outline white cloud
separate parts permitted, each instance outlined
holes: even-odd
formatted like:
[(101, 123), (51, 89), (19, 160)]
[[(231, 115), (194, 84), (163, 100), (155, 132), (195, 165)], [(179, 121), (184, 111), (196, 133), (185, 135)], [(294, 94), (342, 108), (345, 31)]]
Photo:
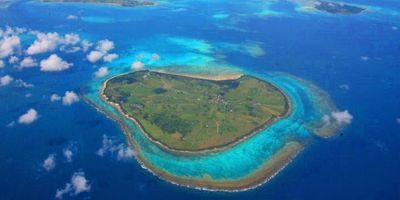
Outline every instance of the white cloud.
[(50, 154), (43, 162), (42, 167), (43, 165), (43, 167), (46, 171), (50, 171), (54, 169), (56, 164), (55, 160), (55, 156), (54, 154)]
[(102, 157), (104, 156), (107, 151), (111, 151), (112, 152), (114, 151), (112, 147), (113, 147), (113, 143), (114, 143), (112, 139), (108, 138), (108, 136), (107, 135), (103, 135), (102, 143), (102, 147), (101, 148), (97, 150), (96, 154)]
[(5, 64), (3, 60), (0, 60), (0, 69), (3, 68), (4, 68)]
[(95, 76), (98, 78), (100, 78), (106, 76), (108, 73), (109, 72), (107, 67), (101, 67), (95, 72)]
[(151, 61), (156, 61), (160, 60), (161, 57), (157, 54), (155, 53), (153, 53), (150, 58)]
[(332, 114), (328, 115), (324, 115), (322, 119), (325, 125), (329, 125), (332, 124), (342, 126), (350, 124), (352, 122), (353, 116), (346, 110), (344, 111), (335, 111), (330, 113)]
[(53, 102), (61, 100), (61, 97), (60, 96), (56, 94), (52, 94), (50, 97), (51, 102)]
[(127, 159), (134, 157), (135, 153), (131, 148), (127, 147), (125, 147), (122, 145), (119, 149), (117, 154), (117, 158), (118, 160)]
[(135, 152), (131, 149), (123, 144), (115, 144), (117, 143), (106, 135), (103, 135), (102, 144), (101, 148), (98, 149), (96, 153), (98, 155), (102, 157), (106, 155), (105, 154), (109, 153), (112, 154), (116, 153), (117, 155), (117, 159), (120, 160), (132, 158), (135, 154)]
[(37, 66), (37, 62), (31, 57), (27, 57), (23, 59), (20, 63), (20, 67), (23, 68), (28, 68)]
[(19, 58), (15, 56), (11, 56), (8, 61), (10, 64), (14, 64), (18, 62), (19, 62)]
[(399, 28), (396, 26), (392, 26), (392, 30), (397, 31)]
[(66, 34), (63, 39), (62, 42), (63, 44), (68, 45), (75, 45), (79, 43), (80, 41), (80, 36), (78, 34), (72, 33), (68, 33), (70, 34)]
[(69, 15), (65, 18), (69, 20), (74, 20), (78, 19), (78, 17), (74, 15)]
[(14, 79), (10, 76), (8, 75), (4, 75), (6, 76), (0, 77), (0, 87), (3, 86), (9, 85)]
[(76, 195), (82, 192), (88, 191), (90, 190), (90, 186), (88, 182), (83, 173), (78, 173), (80, 174), (74, 174), (72, 178), (71, 177), (71, 182), (74, 190), (74, 194)]
[(57, 47), (60, 42), (60, 38), (58, 34), (56, 33), (38, 33), (36, 34), (37, 38), (28, 48), (27, 50), (27, 54), (32, 55), (49, 52), (54, 51)]
[(78, 96), (75, 92), (71, 91), (66, 91), (64, 96), (62, 97), (62, 101), (63, 105), (72, 105), (72, 104), (77, 102), (79, 101), (79, 97)]
[(79, 35), (74, 33), (69, 33), (64, 35), (64, 39), (63, 37), (60, 42), (62, 44), (60, 48), (60, 52), (61, 51), (68, 53), (73, 53), (77, 52), (81, 50), (81, 48), (80, 46), (76, 46), (74, 45), (78, 45), (81, 40)]
[(340, 125), (346, 125), (351, 123), (353, 118), (353, 117), (346, 109), (345, 111), (341, 111), (333, 112), (331, 113), (331, 117)]
[(81, 43), (83, 51), (85, 52), (89, 51), (88, 50), (93, 44), (86, 40), (83, 40)]
[(73, 174), (73, 175), (70, 182), (66, 184), (64, 188), (62, 189), (57, 189), (56, 193), (55, 198), (60, 199), (62, 199), (65, 194), (69, 194), (70, 196), (77, 195), (83, 192), (89, 192), (91, 187), (83, 172), (77, 172)]
[(40, 64), (41, 71), (49, 71), (47, 72), (62, 71), (68, 69), (71, 65), (74, 65), (65, 61), (55, 54), (50, 55), (48, 58), (41, 61)]
[(73, 153), (71, 149), (68, 148), (63, 150), (63, 154), (66, 159), (68, 162), (72, 162)]
[(324, 125), (330, 125), (331, 123), (331, 117), (328, 115), (324, 115), (322, 119), (324, 123)]
[(81, 47), (70, 47), (73, 45), (77, 45), (80, 41), (80, 37), (78, 34), (72, 33), (65, 34), (64, 37), (60, 37), (57, 33), (48, 33), (34, 32), (32, 33), (36, 34), (37, 39), (29, 46), (27, 50), (27, 54), (32, 55), (49, 52), (56, 50), (59, 45), (61, 45), (60, 50), (64, 51), (69, 53), (79, 51)]
[(112, 41), (108, 40), (101, 40), (97, 42), (96, 50), (100, 51), (104, 53), (105, 53), (113, 49), (114, 47), (114, 43)]
[(67, 183), (65, 186), (65, 188), (61, 189), (57, 189), (55, 197), (57, 199), (62, 199), (65, 194), (71, 193), (72, 189), (72, 187), (71, 183)]
[(94, 63), (101, 59), (104, 55), (104, 53), (100, 51), (91, 51), (87, 56), (88, 61), (92, 63)]
[(110, 62), (119, 57), (118, 56), (118, 55), (114, 53), (112, 54), (108, 54), (103, 57), (104, 62)]
[(79, 51), (82, 49), (78, 46), (67, 47), (65, 46), (61, 46), (60, 49), (60, 51), (62, 51), (66, 53), (74, 53)]
[(15, 29), (15, 33), (17, 34), (21, 34), (26, 32), (28, 30), (25, 28), (16, 27)]
[(132, 63), (131, 68), (133, 70), (140, 70), (144, 68), (144, 64), (143, 63), (139, 61), (136, 61)]
[(7, 37), (15, 35), (21, 34), (27, 31), (26, 30), (25, 28), (15, 27), (15, 28), (7, 26), (6, 28), (0, 36), (2, 35), (3, 37)]
[(34, 85), (26, 82), (21, 79), (17, 79), (15, 82), (15, 83), (17, 87), (30, 88), (34, 87)]
[(18, 123), (23, 124), (30, 124), (37, 120), (38, 118), (38, 113), (35, 109), (31, 108), (27, 111), (27, 112), (20, 116), (18, 120)]
[(0, 40), (0, 58), (4, 58), (13, 55), (16, 49), (20, 47), (20, 38), (17, 36), (9, 36), (11, 37), (6, 37)]

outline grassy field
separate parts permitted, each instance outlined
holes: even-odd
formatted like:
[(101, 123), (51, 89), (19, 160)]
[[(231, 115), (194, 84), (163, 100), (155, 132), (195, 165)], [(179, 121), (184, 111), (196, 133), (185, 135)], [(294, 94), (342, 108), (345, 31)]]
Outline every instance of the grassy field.
[(172, 149), (194, 151), (220, 147), (230, 144), (243, 137), (250, 134), (275, 118), (285, 115), (288, 109), (287, 99), (278, 89), (264, 81), (245, 75), (236, 80), (214, 81), (148, 71), (139, 71), (115, 77), (108, 81), (104, 93), (108, 100), (119, 104), (124, 112), (137, 120), (148, 135), (153, 139), (162, 143)]

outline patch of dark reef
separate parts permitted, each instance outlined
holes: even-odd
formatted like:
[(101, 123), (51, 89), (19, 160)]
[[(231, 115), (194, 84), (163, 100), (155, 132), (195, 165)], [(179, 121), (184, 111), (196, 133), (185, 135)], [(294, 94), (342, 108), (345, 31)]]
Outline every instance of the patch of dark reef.
[(66, 137), (62, 136), (56, 136), (58, 137), (51, 138), (46, 141), (46, 144), (49, 146), (59, 146), (66, 143), (67, 141), (68, 143), (68, 139)]

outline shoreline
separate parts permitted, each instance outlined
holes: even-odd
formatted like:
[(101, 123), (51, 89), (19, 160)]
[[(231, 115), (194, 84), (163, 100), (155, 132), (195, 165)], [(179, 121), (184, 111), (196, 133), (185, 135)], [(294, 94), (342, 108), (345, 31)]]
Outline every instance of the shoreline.
[(141, 155), (137, 155), (140, 159), (144, 169), (146, 169), (159, 178), (175, 185), (182, 186), (194, 189), (216, 192), (242, 192), (257, 188), (272, 179), (288, 165), (292, 162), (297, 155), (303, 150), (303, 146), (298, 142), (293, 141), (287, 143), (280, 149), (269, 159), (267, 160), (257, 169), (248, 176), (242, 179), (230, 180), (228, 179), (220, 181), (210, 178), (206, 173), (202, 179), (192, 179), (185, 177), (178, 177), (162, 170), (152, 165), (143, 159)]
[[(166, 74), (178, 76), (188, 77), (191, 78), (205, 80), (219, 81), (228, 80), (236, 80), (242, 77), (245, 74), (239, 73), (235, 73), (220, 75), (209, 75), (203, 74), (205, 75), (198, 74), (182, 73), (178, 73), (172, 72), (168, 70), (158, 69), (160, 70), (149, 70), (149, 71)], [(128, 72), (131, 73), (133, 72)]]
[[(321, 115), (321, 117), (320, 121), (313, 123), (307, 127), (313, 127), (314, 125), (314, 128), (310, 129), (310, 133), (311, 132), (313, 136), (320, 138), (327, 139), (332, 138), (338, 136), (338, 133), (343, 130), (346, 126), (345, 124), (341, 126), (337, 124), (333, 123), (328, 125), (325, 125)], [(322, 99), (324, 103), (326, 106), (324, 107), (329, 107), (331, 111), (336, 111), (338, 110), (336, 106), (331, 98), (327, 92), (317, 87), (313, 82), (297, 77), (290, 75), (293, 78), (305, 84), (312, 90), (315, 95), (311, 97), (316, 101), (320, 101)], [(328, 113), (325, 114), (329, 114), (329, 111)]]
[(189, 188), (194, 189), (215, 192), (242, 192), (257, 188), (273, 178), (295, 159), (296, 156), (302, 151), (304, 147), (300, 142), (294, 141), (288, 142), (274, 154), (271, 158), (267, 160), (256, 170), (247, 177), (237, 180), (216, 181), (212, 179), (198, 180), (188, 179), (190, 178), (179, 177), (168, 173), (154, 166), (144, 158), (139, 148), (135, 148), (139, 146), (133, 138), (129, 128), (121, 118), (103, 109), (87, 98), (83, 98), (87, 103), (93, 106), (96, 110), (105, 114), (110, 119), (115, 121), (120, 125), (128, 143), (129, 147), (135, 151), (134, 157), (139, 163), (141, 167), (162, 180), (172, 184)]
[[(266, 81), (253, 76), (251, 77), (264, 82), (270, 85), (278, 90), (285, 98), (285, 114), (274, 118), (270, 119), (263, 124), (249, 132), (249, 133), (238, 138), (226, 144), (221, 145), (210, 148), (201, 149), (195, 150), (188, 150), (172, 148), (165, 144), (157, 140), (147, 133), (143, 127), (140, 122), (133, 117), (125, 113), (120, 105), (116, 103), (109, 101), (107, 96), (104, 94), (104, 90), (106, 89), (108, 81), (116, 77), (125, 75), (133, 72), (127, 72), (111, 77), (107, 79), (102, 83), (101, 90), (99, 91), (99, 95), (104, 102), (110, 105), (116, 109), (125, 117), (130, 120), (134, 122), (137, 127), (143, 132), (144, 136), (165, 150), (169, 152), (186, 155), (198, 154), (202, 154), (216, 152), (225, 150), (234, 146), (254, 136), (264, 130), (270, 125), (276, 122), (289, 116), (292, 111), (292, 106), (289, 97), (279, 88), (272, 83)], [(167, 72), (164, 70), (147, 70), (153, 72), (166, 74), (178, 76), (188, 77), (198, 79), (217, 81), (228, 80), (236, 80), (244, 76), (244, 74), (236, 73), (236, 74), (213, 76), (209, 77), (205, 76), (188, 74), (172, 73)]]

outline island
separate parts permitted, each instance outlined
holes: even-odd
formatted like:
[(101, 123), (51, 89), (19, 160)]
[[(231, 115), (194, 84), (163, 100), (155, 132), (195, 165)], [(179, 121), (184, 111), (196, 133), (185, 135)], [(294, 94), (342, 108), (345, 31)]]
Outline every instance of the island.
[(47, 2), (62, 3), (62, 2), (69, 3), (91, 3), (106, 4), (119, 5), (117, 6), (129, 7), (148, 6), (155, 6), (156, 4), (156, 3), (152, 1), (140, 0), (43, 0), (43, 2)]
[(107, 102), (115, 107), (126, 117), (134, 121), (147, 137), (164, 148), (172, 151), (191, 152), (207, 151), (232, 146), (264, 129), (269, 125), (288, 114), (290, 110), (290, 104), (288, 99), (282, 91), (270, 83), (249, 75), (243, 75), (233, 78), (226, 78), (220, 77), (216, 79), (186, 75), (143, 70), (116, 76), (105, 81), (100, 96)]
[(337, 2), (325, 1), (318, 0), (314, 2), (314, 7), (319, 10), (333, 14), (345, 14), (343, 15), (352, 14), (358, 14), (364, 11), (366, 9), (360, 7), (344, 3), (340, 2)]

